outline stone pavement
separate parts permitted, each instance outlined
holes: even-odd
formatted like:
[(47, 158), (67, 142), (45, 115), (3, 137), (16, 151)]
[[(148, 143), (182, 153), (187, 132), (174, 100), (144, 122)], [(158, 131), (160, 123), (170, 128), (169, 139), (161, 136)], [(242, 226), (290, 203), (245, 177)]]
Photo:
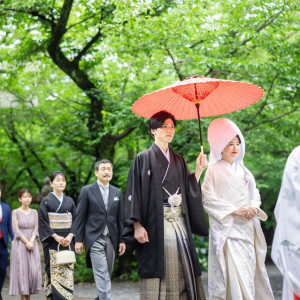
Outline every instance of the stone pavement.
[[(139, 300), (139, 284), (131, 282), (120, 282), (112, 281), (112, 300)], [(270, 264), (271, 265), (267, 265), (267, 268), (270, 279), (274, 294), (276, 300), (281, 300), (282, 281), (282, 277), (280, 273), (274, 265)], [(96, 296), (96, 289), (94, 284), (76, 284), (75, 287), (75, 295), (74, 300), (93, 300)], [(21, 298), (18, 296), (8, 296), (9, 284), (9, 280), (6, 280), (2, 294), (4, 300), (16, 300)], [(202, 278), (205, 289), (207, 295), (207, 272), (204, 272)], [(32, 295), (31, 300), (41, 300), (46, 299), (41, 295)]]

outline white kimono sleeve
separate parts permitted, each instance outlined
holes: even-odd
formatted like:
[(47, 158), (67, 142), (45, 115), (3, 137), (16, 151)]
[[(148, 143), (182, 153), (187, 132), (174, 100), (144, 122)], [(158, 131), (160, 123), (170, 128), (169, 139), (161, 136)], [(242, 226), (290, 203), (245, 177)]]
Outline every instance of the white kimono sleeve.
[(218, 197), (215, 192), (215, 183), (213, 173), (210, 167), (206, 173), (204, 181), (202, 185), (201, 184), (203, 206), (205, 210), (208, 214), (219, 222), (224, 223), (232, 217), (232, 213), (239, 208), (229, 202)]

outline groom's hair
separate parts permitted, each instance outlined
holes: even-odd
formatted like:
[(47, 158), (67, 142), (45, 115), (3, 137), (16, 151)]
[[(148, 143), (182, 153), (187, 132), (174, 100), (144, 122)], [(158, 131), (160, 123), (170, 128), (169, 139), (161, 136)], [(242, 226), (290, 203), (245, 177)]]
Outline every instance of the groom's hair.
[(164, 123), (167, 119), (171, 119), (173, 121), (175, 128), (176, 126), (176, 121), (174, 116), (170, 113), (166, 111), (160, 111), (152, 116), (149, 120), (149, 129), (151, 133), (151, 129), (157, 129), (162, 127)]

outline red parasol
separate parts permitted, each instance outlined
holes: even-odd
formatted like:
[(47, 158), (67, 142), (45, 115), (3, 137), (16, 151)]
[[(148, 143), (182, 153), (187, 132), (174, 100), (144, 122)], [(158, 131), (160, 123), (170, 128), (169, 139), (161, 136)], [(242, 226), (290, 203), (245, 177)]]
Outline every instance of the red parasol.
[(263, 90), (259, 87), (253, 84), (242, 82), (220, 79), (200, 77), (194, 75), (184, 80), (176, 83), (143, 96), (136, 101), (132, 106), (134, 113), (145, 118), (149, 118), (157, 112), (164, 110), (174, 115), (176, 120), (185, 120), (198, 118), (201, 147), (203, 153), (203, 147), (200, 117), (206, 117), (220, 115), (236, 111), (256, 103), (263, 95)]

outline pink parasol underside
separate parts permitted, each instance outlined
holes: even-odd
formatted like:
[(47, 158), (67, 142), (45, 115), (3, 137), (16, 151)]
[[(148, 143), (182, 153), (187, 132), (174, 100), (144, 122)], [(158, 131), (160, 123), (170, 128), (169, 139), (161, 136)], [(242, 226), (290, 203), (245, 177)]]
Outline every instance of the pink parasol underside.
[(157, 112), (164, 110), (173, 114), (177, 120), (197, 119), (197, 111), (195, 105), (192, 101), (197, 98), (203, 100), (200, 104), (200, 117), (206, 117), (220, 115), (239, 110), (253, 104), (263, 97), (263, 90), (259, 87), (253, 84), (242, 82), (233, 81), (210, 78), (201, 78), (197, 77), (182, 81), (145, 95), (137, 100), (132, 106), (133, 112), (145, 118), (149, 118)]

